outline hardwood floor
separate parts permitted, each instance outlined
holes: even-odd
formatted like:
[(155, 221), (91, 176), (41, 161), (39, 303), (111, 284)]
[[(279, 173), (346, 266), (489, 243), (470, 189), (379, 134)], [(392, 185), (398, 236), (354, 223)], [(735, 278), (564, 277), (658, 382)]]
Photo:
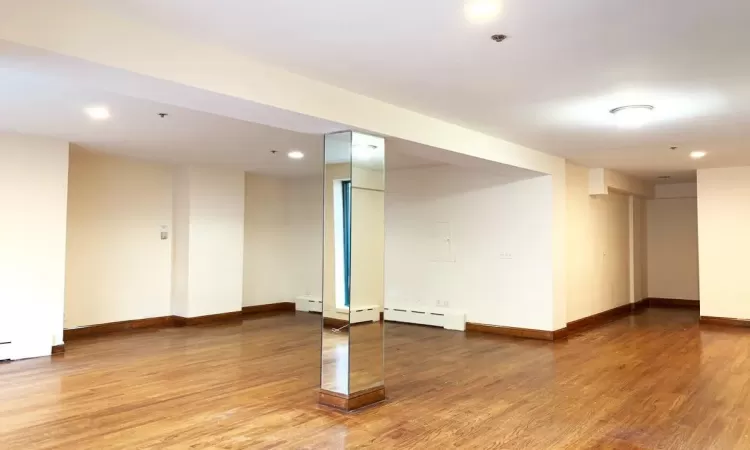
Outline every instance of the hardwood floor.
[(66, 342), (66, 354), (0, 365), (0, 447), (4, 449), (91, 449), (396, 448), (598, 449), (602, 448), (695, 449), (747, 449), (750, 441), (750, 330), (699, 326), (697, 310), (652, 309), (554, 343), (396, 324), (386, 324), (386, 384), (389, 402), (348, 416), (315, 405), (319, 376), (319, 316), (289, 314), (263, 317), (233, 324), (146, 331)]

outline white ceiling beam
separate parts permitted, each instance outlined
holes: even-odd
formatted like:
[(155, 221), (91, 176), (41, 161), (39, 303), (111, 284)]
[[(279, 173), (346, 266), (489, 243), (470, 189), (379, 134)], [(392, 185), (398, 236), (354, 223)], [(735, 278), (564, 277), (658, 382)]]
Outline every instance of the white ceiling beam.
[(0, 16), (0, 54), (11, 52), (35, 52), (42, 58), (32, 64), (49, 64), (70, 74), (87, 75), (84, 80), (104, 89), (242, 119), (256, 121), (285, 128), (318, 132), (325, 132), (337, 128), (357, 128), (487, 160), (548, 174), (564, 174), (564, 159), (502, 140), (497, 138), (285, 71), (217, 46), (212, 45), (157, 27), (134, 21), (72, 2), (41, 0), (27, 0), (6, 8)]

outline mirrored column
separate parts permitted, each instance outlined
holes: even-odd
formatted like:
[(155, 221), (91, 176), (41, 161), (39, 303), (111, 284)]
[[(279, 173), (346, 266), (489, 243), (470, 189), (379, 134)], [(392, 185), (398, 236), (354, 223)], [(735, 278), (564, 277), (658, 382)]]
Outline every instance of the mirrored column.
[(384, 247), (385, 231), (385, 152), (383, 138), (347, 131), (325, 136), (324, 239), (323, 301), (320, 403), (345, 410), (356, 409), (385, 400), (383, 353)]

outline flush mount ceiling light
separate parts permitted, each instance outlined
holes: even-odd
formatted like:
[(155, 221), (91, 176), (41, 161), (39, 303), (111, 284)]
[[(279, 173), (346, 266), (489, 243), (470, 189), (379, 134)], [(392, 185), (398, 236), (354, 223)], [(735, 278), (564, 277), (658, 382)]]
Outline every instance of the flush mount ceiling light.
[(298, 151), (294, 150), (296, 151), (291, 151), (286, 155), (291, 159), (300, 159), (304, 158), (304, 153), (300, 151)]
[(89, 107), (85, 108), (85, 112), (91, 119), (96, 120), (105, 120), (111, 117), (109, 111), (106, 107), (100, 106)]
[(700, 159), (707, 155), (705, 151), (694, 151), (690, 153), (690, 157), (693, 159)]
[(650, 120), (654, 107), (650, 105), (631, 105), (615, 108), (610, 111), (615, 117), (617, 123), (620, 128), (638, 128), (644, 125)]
[(488, 22), (496, 18), (502, 11), (501, 0), (466, 0), (464, 6), (464, 13), (467, 20), (472, 23), (479, 24)]

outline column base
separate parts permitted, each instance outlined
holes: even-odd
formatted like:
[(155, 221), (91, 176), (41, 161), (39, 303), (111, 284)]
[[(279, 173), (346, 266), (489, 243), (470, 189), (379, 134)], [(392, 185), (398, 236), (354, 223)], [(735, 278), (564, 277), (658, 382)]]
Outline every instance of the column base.
[(318, 399), (319, 404), (335, 408), (346, 412), (353, 411), (371, 405), (384, 401), (386, 398), (384, 385), (374, 388), (368, 389), (347, 395), (325, 390), (320, 388)]

